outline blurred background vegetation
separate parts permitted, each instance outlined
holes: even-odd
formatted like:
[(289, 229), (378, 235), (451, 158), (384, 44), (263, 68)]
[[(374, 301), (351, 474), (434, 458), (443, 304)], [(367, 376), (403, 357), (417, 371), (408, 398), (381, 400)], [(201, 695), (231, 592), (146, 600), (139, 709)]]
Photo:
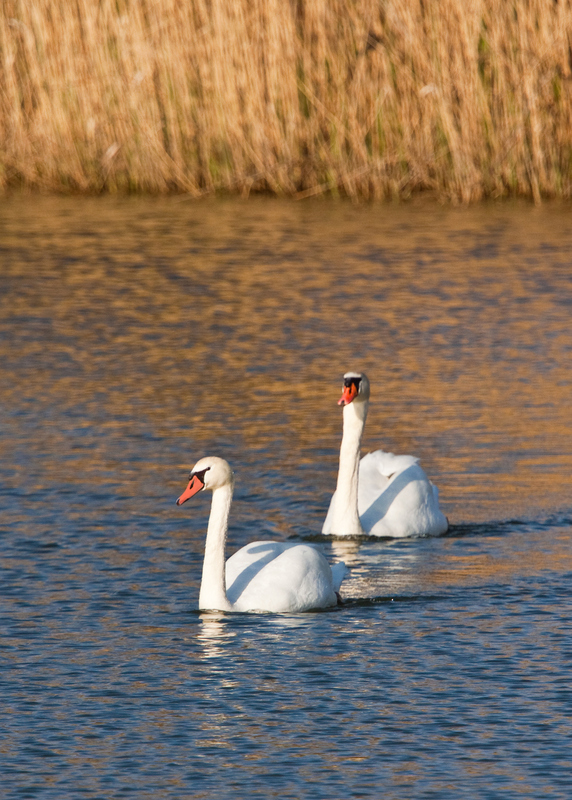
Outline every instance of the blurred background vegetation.
[(3, 0), (0, 9), (0, 186), (71, 192), (185, 192), (195, 197), (220, 192), (243, 195), (259, 192), (301, 197), (327, 193), (366, 199), (403, 198), (422, 191), (452, 202), (472, 202), (486, 197), (569, 198), (572, 193), (572, 0), (184, 0)]

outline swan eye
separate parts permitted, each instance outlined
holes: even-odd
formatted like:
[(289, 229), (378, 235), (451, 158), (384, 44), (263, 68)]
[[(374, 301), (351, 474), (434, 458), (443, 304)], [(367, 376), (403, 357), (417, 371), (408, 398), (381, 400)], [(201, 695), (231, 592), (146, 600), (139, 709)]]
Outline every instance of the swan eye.
[(199, 471), (192, 471), (189, 476), (190, 479), (194, 478), (192, 477), (197, 477), (200, 481), (200, 482), (204, 484), (205, 482), (205, 474), (209, 469), (210, 471), (210, 467), (208, 467), (204, 469)]
[(361, 381), (361, 377), (349, 377), (344, 379), (344, 387), (350, 388), (355, 385), (356, 392), (359, 392), (360, 385)]

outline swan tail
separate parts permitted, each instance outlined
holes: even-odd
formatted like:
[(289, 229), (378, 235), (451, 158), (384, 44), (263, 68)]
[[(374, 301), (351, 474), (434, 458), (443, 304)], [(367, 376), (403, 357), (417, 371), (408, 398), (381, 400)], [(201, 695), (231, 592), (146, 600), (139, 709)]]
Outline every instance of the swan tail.
[(339, 594), (342, 583), (345, 577), (349, 574), (350, 570), (349, 569), (344, 562), (337, 562), (331, 566), (333, 583), (333, 587), (336, 594)]

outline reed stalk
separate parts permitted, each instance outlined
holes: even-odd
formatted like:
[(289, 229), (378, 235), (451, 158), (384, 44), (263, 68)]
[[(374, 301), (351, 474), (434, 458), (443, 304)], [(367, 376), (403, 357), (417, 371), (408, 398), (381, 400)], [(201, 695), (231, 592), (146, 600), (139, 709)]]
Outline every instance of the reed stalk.
[(262, 192), (301, 197), (327, 192), (355, 198), (404, 198), (422, 190), (455, 202), (471, 202), (486, 197), (522, 196), (534, 199), (572, 195), (572, 0), (184, 0), (3, 0), (0, 9), (0, 188), (22, 186), (51, 191), (104, 192), (184, 192), (196, 197), (215, 192)]

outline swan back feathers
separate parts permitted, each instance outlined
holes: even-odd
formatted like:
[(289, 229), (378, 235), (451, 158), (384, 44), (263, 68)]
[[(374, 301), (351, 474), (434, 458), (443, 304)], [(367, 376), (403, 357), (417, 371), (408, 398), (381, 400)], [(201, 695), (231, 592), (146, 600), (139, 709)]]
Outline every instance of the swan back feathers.
[(419, 463), (419, 458), (409, 455), (396, 455), (390, 452), (380, 450), (368, 453), (361, 459), (360, 474), (363, 469), (369, 470), (374, 469), (383, 476), (388, 478), (393, 475), (403, 472), (406, 469)]

